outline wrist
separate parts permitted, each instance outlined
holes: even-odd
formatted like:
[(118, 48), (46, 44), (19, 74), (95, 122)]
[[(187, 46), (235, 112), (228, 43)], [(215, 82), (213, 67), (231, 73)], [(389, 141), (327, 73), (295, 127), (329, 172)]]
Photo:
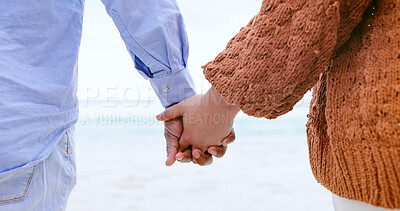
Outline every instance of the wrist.
[(175, 102), (165, 107), (165, 109), (167, 109), (179, 103), (180, 102)]
[[(212, 86), (206, 94), (210, 96), (208, 97), (211, 101), (211, 104), (215, 104), (214, 103), (219, 107), (219, 110), (223, 111), (223, 112), (228, 114), (228, 116), (232, 119), (234, 119), (240, 110), (240, 109), (238, 106), (226, 103), (221, 96)], [(213, 101), (215, 102), (212, 102)]]

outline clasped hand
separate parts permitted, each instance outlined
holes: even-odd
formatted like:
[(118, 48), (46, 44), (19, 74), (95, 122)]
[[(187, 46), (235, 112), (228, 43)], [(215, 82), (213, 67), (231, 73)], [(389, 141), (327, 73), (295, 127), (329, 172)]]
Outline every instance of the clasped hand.
[(197, 164), (202, 165), (207, 165), (211, 164), (213, 160), (212, 155), (216, 157), (222, 157), (225, 153), (227, 149), (227, 145), (235, 140), (235, 134), (232, 127), (235, 117), (239, 110), (236, 106), (230, 105), (225, 103), (220, 96), (212, 87), (205, 95), (197, 95), (168, 108), (156, 117), (160, 121), (165, 121), (165, 136), (167, 143), (167, 158), (166, 165), (171, 166), (177, 160), (184, 163), (192, 161)]

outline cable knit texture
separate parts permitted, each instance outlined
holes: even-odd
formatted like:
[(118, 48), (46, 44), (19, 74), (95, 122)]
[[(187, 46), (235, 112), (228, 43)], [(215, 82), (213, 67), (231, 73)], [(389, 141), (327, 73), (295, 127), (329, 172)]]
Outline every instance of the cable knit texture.
[(311, 103), (307, 132), (311, 166), (315, 177), (321, 184), (337, 195), (386, 208), (400, 208), (400, 23), (400, 4), (398, 0), (307, 0), (264, 0), (260, 11), (228, 44), (225, 50), (203, 67), (206, 77), (227, 103), (237, 105), (248, 115), (273, 119), (292, 110), (295, 104), (313, 87), (313, 99)]

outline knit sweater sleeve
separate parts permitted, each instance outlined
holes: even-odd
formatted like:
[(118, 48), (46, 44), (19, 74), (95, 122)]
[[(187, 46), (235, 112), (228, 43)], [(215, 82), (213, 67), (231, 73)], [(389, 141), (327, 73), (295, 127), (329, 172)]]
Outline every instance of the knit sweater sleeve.
[[(320, 74), (329, 66), (330, 59), (344, 42), (362, 17), (354, 18), (349, 8), (365, 9), (367, 6), (360, 6), (362, 0), (338, 1), (332, 0), (297, 0), (287, 1), (263, 0), (261, 10), (228, 44), (225, 50), (218, 55), (214, 60), (203, 66), (205, 76), (227, 103), (236, 105), (246, 114), (257, 117), (275, 118), (290, 111), (294, 106), (317, 82)], [(348, 9), (340, 11), (339, 7), (345, 7)], [(345, 19), (340, 16), (348, 14)], [(352, 1), (352, 5), (347, 4)]]

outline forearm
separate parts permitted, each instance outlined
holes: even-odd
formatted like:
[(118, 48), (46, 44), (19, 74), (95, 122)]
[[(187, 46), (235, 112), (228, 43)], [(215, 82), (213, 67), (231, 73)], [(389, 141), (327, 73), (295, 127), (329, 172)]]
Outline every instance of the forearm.
[(329, 65), (330, 60), (348, 39), (354, 29), (361, 20), (363, 15), (371, 0), (329, 1), (319, 0), (313, 1), (309, 0), (281, 2), (264, 0), (260, 11), (228, 44), (225, 50), (218, 55), (214, 60), (203, 67), (205, 76), (216, 90), (228, 103), (237, 105), (245, 113), (252, 116), (273, 119), (290, 111), (294, 106), (317, 82), (321, 73), (325, 71)]
[(337, 39), (337, 32), (340, 20), (337, 3), (322, 0), (312, 1), (311, 0), (282, 2), (264, 0), (259, 14), (230, 42), (225, 50), (217, 56), (215, 60), (204, 66), (205, 75), (212, 85), (227, 103), (239, 106), (246, 114), (258, 117), (275, 118), (290, 111), (293, 107), (304, 95), (309, 90), (313, 87), (318, 80), (320, 73), (324, 71), (329, 64)]
[(131, 56), (137, 70), (144, 78), (149, 80), (154, 90), (164, 107), (186, 99), (196, 94), (194, 88), (194, 84), (187, 68), (187, 62), (189, 51), (189, 46), (185, 27), (181, 12), (175, 0), (102, 0), (106, 8), (107, 12), (112, 18), (119, 31), (121, 36), (125, 43), (128, 51)]

